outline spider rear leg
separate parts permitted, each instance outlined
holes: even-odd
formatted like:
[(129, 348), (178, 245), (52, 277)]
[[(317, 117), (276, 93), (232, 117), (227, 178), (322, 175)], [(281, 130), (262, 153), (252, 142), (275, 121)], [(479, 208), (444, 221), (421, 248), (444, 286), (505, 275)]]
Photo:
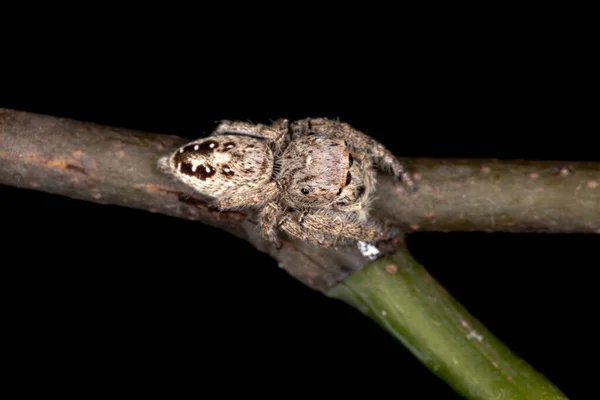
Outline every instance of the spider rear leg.
[(376, 182), (375, 168), (370, 158), (360, 152), (354, 152), (350, 168), (348, 172), (351, 176), (351, 181), (343, 190), (334, 206), (335, 210), (347, 213), (352, 213), (362, 221), (366, 221), (369, 213), (369, 205)]

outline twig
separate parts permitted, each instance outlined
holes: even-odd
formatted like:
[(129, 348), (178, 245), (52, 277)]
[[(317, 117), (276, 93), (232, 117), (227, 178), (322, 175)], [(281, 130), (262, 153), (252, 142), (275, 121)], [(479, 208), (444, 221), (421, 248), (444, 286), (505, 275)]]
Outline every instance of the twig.
[(399, 245), (395, 254), (375, 261), (330, 289), (326, 294), (350, 304), (376, 322), (401, 343), (416, 357), (434, 373), (467, 399), (544, 399), (551, 400), (568, 399), (562, 392), (525, 361), (512, 352), (447, 292), (439, 284), (409, 253), (405, 245)]
[[(156, 171), (156, 160), (188, 140), (178, 137), (103, 126), (96, 124), (0, 108), (0, 184), (42, 191), (98, 203), (131, 207), (197, 221), (221, 228), (253, 244), (256, 248), (269, 254), (291, 275), (315, 290), (326, 290), (371, 260), (358, 249), (322, 249), (295, 241), (284, 241), (280, 250), (268, 245), (260, 236), (255, 222), (242, 212), (220, 212), (208, 208), (191, 191)], [(412, 195), (385, 175), (380, 176), (378, 198), (374, 203), (374, 217), (395, 223), (406, 231), (450, 231), (577, 232), (600, 233), (600, 163), (523, 161), (412, 159), (405, 160), (417, 180), (420, 189)], [(382, 243), (378, 250), (382, 254), (392, 251), (395, 243)]]
[[(174, 136), (154, 134), (4, 109), (0, 109), (0, 184), (43, 191), (93, 202), (131, 207), (197, 221), (221, 228), (253, 244), (256, 248), (269, 254), (290, 274), (311, 288), (345, 301), (369, 315), (403, 343), (439, 376), (470, 399), (509, 395), (513, 398), (561, 393), (529, 366), (514, 356), (446, 293), (407, 254), (401, 238), (391, 243), (382, 243), (376, 248), (322, 249), (297, 241), (285, 240), (279, 250), (262, 240), (252, 216), (241, 212), (220, 212), (210, 209), (190, 191), (157, 171), (156, 164), (159, 157), (172, 151), (187, 140)], [(600, 163), (479, 160), (410, 159), (406, 161), (419, 186), (417, 193), (409, 193), (385, 175), (379, 179), (378, 198), (374, 203), (374, 216), (410, 231), (483, 231), (600, 233)], [(371, 255), (390, 254), (398, 250), (393, 256), (368, 265)], [(409, 319), (400, 306), (410, 313)]]

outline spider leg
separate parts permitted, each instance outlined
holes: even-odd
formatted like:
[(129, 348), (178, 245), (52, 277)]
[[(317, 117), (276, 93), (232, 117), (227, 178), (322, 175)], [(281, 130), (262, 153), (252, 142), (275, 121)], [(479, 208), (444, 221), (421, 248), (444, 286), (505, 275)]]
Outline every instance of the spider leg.
[(301, 240), (323, 247), (333, 247), (337, 244), (340, 245), (350, 241), (346, 238), (342, 238), (335, 236), (326, 234), (322, 232), (313, 231), (305, 228), (298, 224), (286, 219), (282, 225), (282, 229), (288, 234)]
[(349, 171), (352, 177), (351, 182), (344, 189), (333, 206), (335, 210), (347, 213), (353, 213), (360, 221), (366, 221), (369, 215), (370, 203), (373, 198), (372, 194), (376, 184), (376, 172), (372, 160), (364, 154), (360, 152), (354, 152), (353, 161)]
[(258, 205), (263, 204), (272, 199), (277, 195), (278, 191), (276, 182), (271, 182), (257, 190), (255, 190), (244, 192), (234, 195), (225, 197), (221, 197), (214, 201), (213, 205), (222, 210), (236, 208), (241, 208), (248, 205)]
[(289, 123), (287, 119), (278, 119), (271, 124), (270, 126), (262, 124), (254, 124), (247, 122), (223, 120), (210, 135), (211, 136), (230, 134), (241, 134), (265, 139), (275, 144), (277, 150), (281, 149), (288, 139)]
[(313, 133), (331, 135), (345, 139), (349, 146), (367, 154), (374, 159), (379, 166), (390, 171), (396, 177), (400, 178), (405, 185), (414, 190), (416, 185), (412, 176), (406, 169), (403, 163), (398, 160), (392, 153), (379, 142), (365, 134), (355, 129), (349, 124), (343, 122), (322, 118), (317, 119), (306, 119), (294, 122), (291, 126), (295, 136), (302, 136)]
[(276, 202), (270, 202), (262, 209), (260, 214), (261, 220), (261, 225), (262, 235), (264, 239), (269, 241), (275, 244), (279, 247), (280, 242), (277, 235), (278, 221), (283, 213), (281, 206)]
[(371, 193), (374, 188), (376, 184), (376, 174), (373, 163), (370, 158), (361, 153), (357, 153), (356, 157), (361, 164), (362, 168), (361, 168), (363, 175), (363, 184), (366, 189), (363, 195), (363, 201), (367, 201), (366, 197)]
[(400, 233), (398, 230), (378, 224), (372, 222), (368, 223), (362, 223), (348, 219), (346, 215), (342, 213), (328, 212), (327, 213), (305, 214), (302, 219), (298, 218), (284, 218), (281, 223), (281, 229), (291, 235), (318, 245), (326, 247), (330, 247), (334, 245), (338, 242), (343, 244), (355, 240), (370, 242), (374, 242), (389, 239)]

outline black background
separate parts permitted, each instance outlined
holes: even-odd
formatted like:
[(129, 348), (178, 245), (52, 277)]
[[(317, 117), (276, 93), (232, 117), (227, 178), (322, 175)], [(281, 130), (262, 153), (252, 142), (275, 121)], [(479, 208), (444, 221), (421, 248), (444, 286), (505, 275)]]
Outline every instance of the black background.
[[(376, 398), (391, 389), (398, 395), (420, 393), (416, 398), (453, 398), (454, 394), (387, 333), (352, 308), (310, 290), (279, 269), (275, 261), (232, 236), (211, 227), (137, 210), (87, 203), (33, 191), (0, 187), (4, 284), (10, 294), (4, 304), (17, 318), (8, 327), (18, 332), (23, 366), (63, 377), (54, 382), (95, 382), (87, 388), (93, 392), (120, 381), (133, 389), (163, 386), (203, 393), (240, 389), (247, 393), (331, 392), (367, 393)], [(276, 118), (337, 117), (372, 135), (401, 156), (482, 157), (571, 160), (600, 160), (593, 141), (598, 134), (593, 77), (590, 51), (554, 36), (509, 39), (502, 35), (477, 39), (473, 32), (457, 38), (393, 29), (365, 39), (362, 28), (348, 28), (333, 41), (271, 43), (278, 31), (267, 29), (259, 39), (238, 31), (233, 42), (216, 42), (225, 31), (199, 29), (202, 20), (165, 40), (165, 30), (151, 26), (105, 44), (102, 33), (93, 42), (45, 41), (41, 37), (27, 49), (32, 60), (6, 71), (0, 106), (111, 125), (196, 138), (207, 134), (221, 118), (268, 122)], [(490, 330), (573, 399), (586, 397), (595, 376), (583, 363), (593, 352), (596, 288), (592, 273), (598, 265), (599, 235), (567, 235), (455, 233), (418, 233), (409, 236), (409, 245), (420, 262)], [(315, 33), (306, 20), (301, 26)]]

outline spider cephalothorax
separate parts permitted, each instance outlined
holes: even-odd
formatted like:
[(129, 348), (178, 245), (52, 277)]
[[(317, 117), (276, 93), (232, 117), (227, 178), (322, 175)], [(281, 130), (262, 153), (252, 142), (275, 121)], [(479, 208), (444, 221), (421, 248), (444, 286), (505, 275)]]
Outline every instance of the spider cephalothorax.
[(215, 206), (223, 210), (250, 206), (259, 209), (263, 237), (273, 242), (278, 243), (278, 228), (291, 235), (325, 247), (353, 240), (372, 242), (388, 238), (397, 232), (380, 224), (369, 221), (369, 202), (375, 189), (376, 177), (375, 164), (388, 169), (407, 184), (412, 185), (412, 180), (400, 162), (378, 142), (344, 123), (326, 119), (305, 119), (289, 124), (287, 120), (279, 120), (270, 125), (223, 121), (210, 136), (189, 143), (159, 161), (160, 169), (174, 176), (199, 192), (213, 198)]
[(341, 195), (344, 190), (352, 181), (352, 175), (350, 169), (353, 165), (353, 156), (344, 140), (340, 138), (318, 135), (312, 135), (299, 138), (290, 142), (280, 158), (279, 182), (282, 189), (282, 196), (289, 207), (302, 209), (313, 208), (334, 207), (339, 204)]

